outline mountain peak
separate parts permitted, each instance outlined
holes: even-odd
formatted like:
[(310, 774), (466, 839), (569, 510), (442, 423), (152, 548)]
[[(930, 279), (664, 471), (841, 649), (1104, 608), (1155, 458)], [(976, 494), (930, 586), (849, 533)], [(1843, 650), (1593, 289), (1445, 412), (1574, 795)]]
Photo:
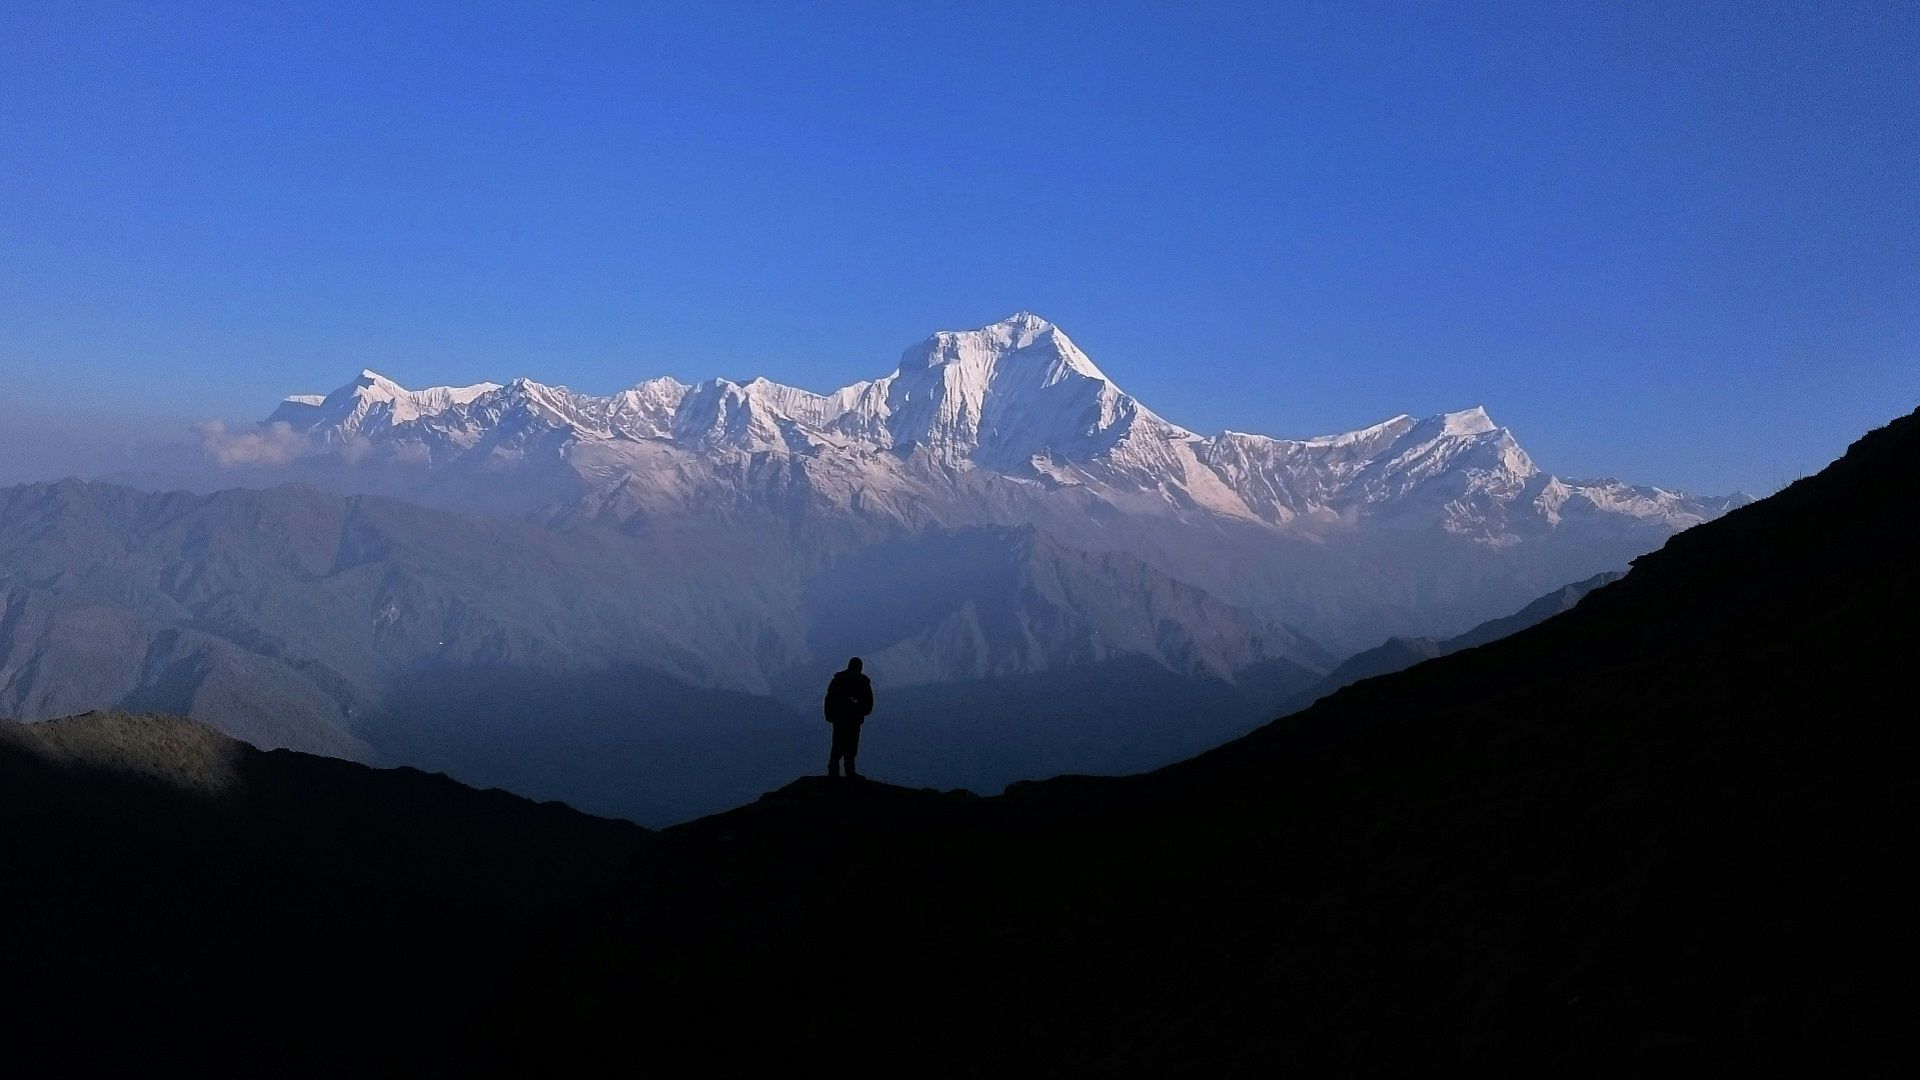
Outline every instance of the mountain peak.
[(987, 328), (1002, 327), (1026, 330), (1038, 331), (1055, 326), (1050, 321), (1032, 311), (1020, 310), (992, 324)]
[(940, 331), (902, 356), (902, 369), (951, 367), (992, 369), (1007, 357), (1031, 351), (1031, 359), (1045, 359), (1052, 373), (1049, 383), (1071, 372), (1101, 382), (1111, 382), (1085, 353), (1055, 324), (1029, 311), (1021, 311), (977, 329), (958, 331)]
[(279, 408), (267, 418), (267, 423), (286, 422), (299, 431), (317, 430), (324, 439), (336, 440), (356, 435), (370, 423), (377, 427), (391, 427), (468, 403), (490, 392), (502, 389), (498, 383), (483, 382), (461, 387), (438, 386), (415, 392), (369, 368), (365, 368), (351, 381), (326, 395), (293, 395), (283, 400)]
[(417, 391), (408, 389), (396, 381), (367, 367), (351, 382), (334, 393), (346, 392), (359, 396), (368, 396), (388, 400), (404, 400), (423, 406), (438, 402), (464, 403), (489, 392), (502, 389), (501, 384), (485, 381), (464, 386), (436, 386)]
[[(1372, 425), (1346, 432), (1311, 437), (1300, 441), (1302, 445), (1312, 447), (1344, 447), (1364, 444), (1383, 438), (1396, 438), (1414, 423), (1409, 414), (1401, 413)], [(1244, 437), (1244, 433), (1231, 433)]]
[(1468, 409), (1440, 414), (1430, 420), (1442, 428), (1441, 434), (1449, 436), (1466, 436), (1484, 434), (1495, 431), (1498, 427), (1483, 406), (1475, 406)]

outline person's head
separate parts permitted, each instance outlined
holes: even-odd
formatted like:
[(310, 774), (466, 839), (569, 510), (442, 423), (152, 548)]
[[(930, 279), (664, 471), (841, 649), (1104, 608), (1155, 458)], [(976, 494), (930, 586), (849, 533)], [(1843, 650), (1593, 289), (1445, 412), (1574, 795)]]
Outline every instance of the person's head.
[(862, 668), (862, 660), (858, 657), (853, 657), (848, 661), (847, 668), (848, 671), (856, 673), (861, 672)]

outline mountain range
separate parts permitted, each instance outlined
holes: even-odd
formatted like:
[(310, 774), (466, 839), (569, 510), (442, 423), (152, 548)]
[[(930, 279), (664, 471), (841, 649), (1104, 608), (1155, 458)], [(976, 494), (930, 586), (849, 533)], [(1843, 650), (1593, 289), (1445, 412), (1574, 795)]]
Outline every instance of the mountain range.
[(1267, 1075), (1279, 1072), (1404, 1075), (1908, 1075), (1916, 951), (1905, 875), (1920, 829), (1910, 780), (1920, 756), (1904, 626), (1920, 590), (1911, 541), (1920, 494), (1920, 412), (1867, 435), (1822, 473), (1678, 537), (1565, 610), (1507, 636), (1354, 684), (1210, 752), (1142, 776), (1023, 782), (996, 798), (808, 777), (734, 810), (653, 834), (425, 776), (281, 752), (260, 754), (186, 720), (102, 715), (0, 730), (1, 937), (12, 963), (1, 1020), (74, 1062), (189, 1054), (207, 1071), (568, 1072), (625, 1068), (740, 1074), (824, 1061), (838, 1074)]
[(1387, 640), (1448, 638), (1627, 560), (1742, 501), (1550, 476), (1479, 408), (1300, 441), (1230, 433), (1204, 438), (1163, 419), (1117, 387), (1058, 327), (1025, 312), (979, 330), (939, 333), (907, 352), (891, 374), (823, 395), (766, 382), (650, 380), (603, 398), (520, 380), (411, 391), (369, 371), (329, 394), (291, 396), (258, 426), (205, 433), (215, 490), (197, 494), (71, 481), (0, 490), (0, 710), (33, 720), (104, 708), (188, 713), (259, 745), (420, 767), (655, 825), (721, 809), (818, 764), (820, 687), (850, 654), (864, 656), (880, 695), (867, 767), (910, 783), (991, 791), (1032, 776), (1150, 769), (1236, 736), (1304, 696), (1346, 657)]
[[(555, 530), (524, 520), (448, 513), (385, 497), (347, 496), (302, 487), (161, 494), (71, 480), (0, 490), (0, 711), (32, 720), (103, 707), (191, 714), (251, 742), (376, 763), (408, 763), (656, 824), (730, 805), (818, 764), (817, 695), (839, 659), (864, 649), (885, 687), (874, 766), (932, 782), (996, 788), (1016, 778), (1056, 771), (1109, 771), (1170, 761), (1245, 730), (1275, 701), (1312, 681), (1333, 661), (1310, 642), (1119, 554), (1071, 550), (1029, 528), (935, 531), (862, 549), (808, 577), (796, 570), (780, 539), (740, 530), (686, 568), (663, 560), (664, 546), (614, 529)], [(1191, 723), (1166, 724), (1163, 708), (1194, 708)], [(1068, 702), (1048, 696), (1071, 685), (1081, 690)]]
[(938, 333), (904, 353), (893, 373), (822, 394), (765, 381), (649, 379), (612, 396), (591, 396), (525, 379), (411, 391), (369, 370), (329, 394), (290, 396), (256, 429), (208, 440), (208, 450), (224, 461), (345, 490), (396, 494), (445, 509), (530, 515), (563, 528), (594, 524), (668, 538), (720, 527), (776, 529), (813, 565), (880, 540), (937, 529), (1030, 525), (1076, 549), (1128, 553), (1162, 572), (1292, 628), (1341, 655), (1395, 634), (1455, 633), (1513, 610), (1553, 587), (1619, 567), (1671, 534), (1746, 502), (1746, 496), (1703, 497), (1611, 480), (1569, 480), (1545, 472), (1481, 407), (1417, 419), (1404, 414), (1347, 434), (1290, 440), (1233, 432), (1203, 437), (1164, 419), (1115, 384), (1058, 326), (1025, 312), (976, 330)]
[[(1542, 472), (1508, 432), (1478, 407), (1417, 420), (1403, 414), (1355, 432), (1298, 441), (1228, 431), (1206, 438), (1164, 420), (1113, 383), (1057, 326), (1024, 312), (978, 330), (939, 333), (904, 355), (894, 373), (822, 395), (760, 379), (740, 384), (720, 377), (694, 386), (659, 377), (609, 397), (595, 397), (527, 380), (410, 391), (370, 370), (330, 394), (290, 396), (265, 421), (309, 440), (309, 450), (387, 465), (426, 464), (454, 470), (494, 471), (508, 464), (569, 468), (586, 489), (643, 484), (657, 507), (674, 494), (658, 475), (687, 479), (678, 496), (702, 498), (718, 478), (688, 475), (768, 454), (803, 473), (811, 499), (872, 513), (912, 520), (900, 493), (921, 494), (947, 471), (984, 471), (1050, 488), (1084, 488), (1118, 510), (1151, 509), (1284, 526), (1363, 516), (1425, 514), (1450, 532), (1504, 544), (1528, 528), (1558, 525), (1568, 515), (1605, 515), (1681, 528), (1724, 512), (1731, 503), (1613, 481), (1568, 481)], [(826, 483), (833, 476), (859, 479), (858, 489)]]

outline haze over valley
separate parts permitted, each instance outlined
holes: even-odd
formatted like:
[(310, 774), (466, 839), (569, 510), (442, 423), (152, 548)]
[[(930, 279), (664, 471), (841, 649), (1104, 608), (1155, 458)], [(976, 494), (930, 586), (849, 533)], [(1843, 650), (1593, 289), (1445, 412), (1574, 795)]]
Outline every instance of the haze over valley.
[(893, 373), (822, 395), (767, 382), (649, 380), (605, 398), (526, 380), (409, 390), (369, 370), (329, 393), (292, 395), (256, 425), (203, 430), (202, 496), (71, 481), (7, 489), (0, 519), (0, 710), (32, 720), (109, 707), (189, 714), (259, 745), (443, 770), (463, 779), (658, 825), (732, 805), (815, 765), (818, 688), (848, 655), (865, 657), (881, 694), (871, 765), (903, 783), (984, 790), (1064, 772), (1122, 773), (1174, 761), (1250, 729), (1359, 651), (1392, 638), (1459, 634), (1571, 582), (1618, 570), (1668, 536), (1747, 500), (1549, 474), (1481, 407), (1307, 439), (1188, 432), (1119, 389), (1057, 325), (1025, 312), (976, 330), (938, 333), (906, 351)]

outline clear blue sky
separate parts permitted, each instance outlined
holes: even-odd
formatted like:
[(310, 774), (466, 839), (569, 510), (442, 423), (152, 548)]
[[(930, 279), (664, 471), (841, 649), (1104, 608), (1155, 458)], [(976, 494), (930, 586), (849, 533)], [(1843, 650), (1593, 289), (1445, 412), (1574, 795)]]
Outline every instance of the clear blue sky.
[(328, 390), (370, 365), (412, 385), (523, 375), (604, 392), (655, 374), (765, 376), (821, 389), (886, 372), (903, 348), (933, 329), (973, 326), (1026, 307), (1059, 322), (1128, 390), (1187, 427), (1304, 435), (1483, 402), (1549, 469), (1690, 487), (1763, 491), (1825, 462), (1862, 430), (1920, 405), (1920, 11), (1912, 4), (693, 4), (86, 5), (9, 1), (0, 12), (0, 402), (16, 422), (73, 395), (131, 427), (197, 417), (260, 417), (285, 392)]

